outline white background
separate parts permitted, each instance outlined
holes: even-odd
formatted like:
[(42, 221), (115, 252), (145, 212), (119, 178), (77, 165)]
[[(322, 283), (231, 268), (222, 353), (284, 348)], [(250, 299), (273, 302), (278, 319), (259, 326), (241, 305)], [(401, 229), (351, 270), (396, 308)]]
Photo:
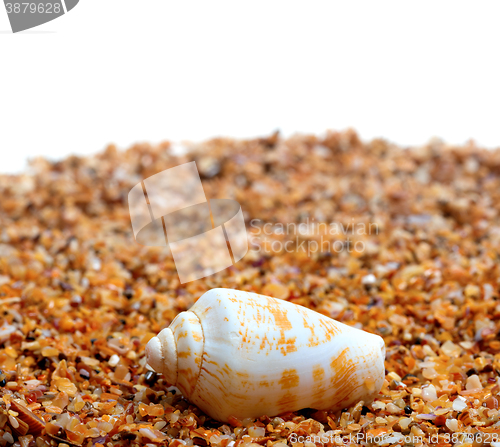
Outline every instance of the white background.
[(258, 1), (81, 0), (73, 10), (57, 20), (22, 33), (12, 34), (4, 7), (0, 3), (0, 172), (15, 172), (23, 168), (26, 157), (40, 154), (56, 158), (71, 153), (93, 153), (113, 142), (124, 148), (137, 141), (187, 140), (198, 141), (214, 136), (250, 137), (268, 134), (278, 128), (286, 135), (298, 132), (313, 132), (354, 127), (365, 140), (380, 136), (403, 145), (423, 144), (435, 135), (451, 143), (464, 143), (470, 138), (487, 147), (500, 146), (499, 110), (500, 48), (499, 1), (421, 1)]

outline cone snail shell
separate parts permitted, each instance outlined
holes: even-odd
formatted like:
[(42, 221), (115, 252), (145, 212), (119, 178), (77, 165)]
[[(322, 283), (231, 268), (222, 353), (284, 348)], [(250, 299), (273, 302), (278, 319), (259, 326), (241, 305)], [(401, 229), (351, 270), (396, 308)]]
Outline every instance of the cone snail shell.
[(350, 327), (304, 307), (289, 302), (252, 293), (228, 289), (214, 289), (205, 293), (190, 310), (180, 313), (169, 326), (149, 341), (146, 347), (147, 362), (155, 371), (164, 375), (167, 382), (178, 387), (185, 397), (214, 419), (225, 422), (232, 416), (240, 418), (254, 418), (264, 415), (272, 416), (309, 407), (321, 410), (339, 410), (361, 400), (370, 401), (379, 393), (384, 380), (385, 343), (381, 337)]

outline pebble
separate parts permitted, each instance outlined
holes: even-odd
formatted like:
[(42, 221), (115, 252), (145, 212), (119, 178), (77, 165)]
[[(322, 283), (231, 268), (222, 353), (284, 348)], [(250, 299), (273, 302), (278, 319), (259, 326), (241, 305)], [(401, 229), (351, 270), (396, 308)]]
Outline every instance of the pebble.
[(433, 368), (425, 368), (424, 370), (423, 368), (422, 374), (425, 378), (431, 380), (437, 377), (438, 375), (435, 369)]
[(448, 339), (441, 347), (441, 351), (446, 355), (452, 357), (457, 357), (461, 354), (461, 350), (460, 346), (456, 345), (456, 344), (449, 340)]
[(59, 354), (59, 350), (55, 348), (51, 347), (46, 347), (41, 350), (41, 352), (42, 356), (47, 357), (58, 356)]
[(447, 428), (449, 429), (453, 432), (459, 431), (458, 430), (459, 426), (458, 424), (458, 420), (456, 419), (447, 419), (445, 423)]
[(145, 383), (151, 386), (152, 385), (157, 381), (158, 376), (156, 372), (152, 371), (148, 371), (145, 375)]
[(408, 418), (403, 418), (399, 420), (399, 426), (404, 430), (405, 430), (409, 427), (410, 423), (414, 420), (412, 418), (406, 417)]
[(364, 276), (361, 281), (362, 284), (365, 285), (371, 285), (375, 284), (377, 280), (374, 274), (370, 274), (365, 276)]
[(422, 387), (422, 399), (427, 402), (432, 402), (438, 399), (436, 390), (435, 386), (431, 384), (425, 387)]
[(372, 403), (372, 406), (373, 410), (379, 410), (377, 409), (385, 410), (386, 406), (387, 405), (383, 402), (379, 401), (376, 401)]
[(462, 412), (467, 406), (466, 400), (461, 396), (458, 396), (453, 402), (452, 407), (454, 411)]
[(469, 377), (468, 378), (466, 384), (466, 389), (469, 390), (475, 389), (479, 389), (479, 390), (483, 388), (480, 380), (478, 376), (479, 375), (474, 374)]
[(120, 358), (118, 355), (114, 354), (110, 357), (110, 358), (108, 362), (111, 367), (114, 367), (119, 364)]
[(386, 405), (386, 411), (387, 411), (392, 414), (398, 414), (402, 413), (402, 409), (400, 408), (396, 405), (391, 402)]
[(8, 444), (12, 444), (14, 443), (14, 439), (11, 433), (7, 432), (5, 432), (2, 437)]
[(264, 427), (260, 427), (252, 426), (248, 428), (248, 434), (252, 437), (264, 437), (265, 435), (265, 429)]

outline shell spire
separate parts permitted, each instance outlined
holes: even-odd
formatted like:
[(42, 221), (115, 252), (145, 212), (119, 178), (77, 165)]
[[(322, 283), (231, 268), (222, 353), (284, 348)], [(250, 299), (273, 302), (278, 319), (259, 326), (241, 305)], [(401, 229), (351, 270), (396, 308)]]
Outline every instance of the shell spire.
[(177, 381), (177, 349), (173, 333), (170, 328), (165, 328), (156, 336), (149, 341), (146, 346), (146, 357), (147, 355), (149, 365), (156, 371), (164, 375), (168, 383), (175, 384)]
[(149, 364), (154, 370), (163, 374), (169, 383), (178, 387), (185, 396), (189, 396), (194, 389), (200, 372), (203, 353), (203, 332), (200, 320), (191, 310), (178, 314), (169, 327), (162, 330), (157, 336), (152, 338), (146, 346), (146, 354)]
[(146, 348), (148, 363), (158, 372), (164, 374), (167, 382), (178, 387), (184, 396), (213, 418), (226, 423), (232, 415), (239, 418), (253, 418), (265, 415), (271, 416), (308, 407), (320, 410), (339, 410), (361, 400), (368, 402), (375, 398), (382, 386), (384, 379), (385, 344), (381, 337), (348, 326), (304, 307), (285, 301), (251, 293), (228, 289), (213, 289), (202, 296), (189, 311), (180, 313), (167, 328), (150, 340)]

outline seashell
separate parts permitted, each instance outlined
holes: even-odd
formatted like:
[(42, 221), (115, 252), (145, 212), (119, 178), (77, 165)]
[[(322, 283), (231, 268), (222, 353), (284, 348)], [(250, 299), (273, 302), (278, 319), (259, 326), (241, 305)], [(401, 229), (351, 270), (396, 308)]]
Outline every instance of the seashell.
[(18, 413), (17, 419), (20, 424), (27, 427), (26, 432), (32, 434), (40, 434), (45, 427), (45, 422), (37, 416), (30, 410), (23, 405), (15, 401), (11, 401), (11, 407), (14, 411)]
[(385, 344), (381, 337), (350, 327), (304, 307), (285, 301), (252, 293), (228, 289), (214, 289), (205, 293), (189, 311), (179, 313), (171, 324), (148, 342), (146, 352), (148, 364), (157, 372), (163, 374), (168, 383), (177, 386), (184, 396), (214, 419), (227, 423), (231, 416), (239, 418), (254, 418), (264, 415), (272, 416), (309, 407), (320, 410), (339, 410), (361, 400), (369, 403), (380, 392), (384, 379)]
[(25, 422), (9, 414), (8, 418), (11, 429), (19, 436), (24, 436), (28, 433), (29, 427), (29, 425)]

